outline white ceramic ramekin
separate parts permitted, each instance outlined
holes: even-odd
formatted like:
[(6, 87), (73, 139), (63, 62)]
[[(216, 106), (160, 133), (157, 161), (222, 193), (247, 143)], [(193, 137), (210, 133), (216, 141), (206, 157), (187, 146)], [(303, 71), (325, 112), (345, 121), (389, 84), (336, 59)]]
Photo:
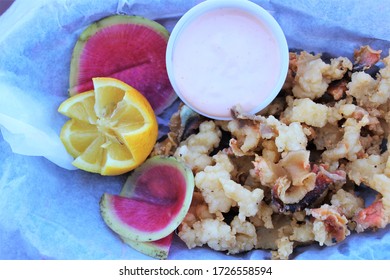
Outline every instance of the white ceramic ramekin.
[[(289, 51), (285, 36), (278, 22), (264, 9), (258, 5), (248, 0), (207, 0), (195, 6), (182, 16), (173, 29), (168, 42), (166, 56), (166, 65), (169, 78), (174, 89), (183, 102), (195, 111), (205, 116), (213, 119), (228, 120), (232, 118), (232, 115), (216, 116), (209, 112), (204, 112), (201, 107), (195, 108), (181, 91), (177, 83), (175, 75), (173, 59), (175, 55), (175, 47), (178, 40), (191, 22), (200, 16), (219, 8), (232, 8), (241, 10), (257, 17), (271, 32), (276, 40), (279, 50), (279, 56), (280, 70), (278, 74), (277, 81), (274, 85), (271, 91), (266, 93), (266, 98), (262, 100), (261, 104), (254, 104), (252, 109), (246, 113), (254, 114), (263, 109), (273, 101), (280, 91), (285, 81), (288, 69), (289, 61)], [(231, 104), (232, 107), (238, 104)], [(244, 98), (245, 92), (242, 93)]]

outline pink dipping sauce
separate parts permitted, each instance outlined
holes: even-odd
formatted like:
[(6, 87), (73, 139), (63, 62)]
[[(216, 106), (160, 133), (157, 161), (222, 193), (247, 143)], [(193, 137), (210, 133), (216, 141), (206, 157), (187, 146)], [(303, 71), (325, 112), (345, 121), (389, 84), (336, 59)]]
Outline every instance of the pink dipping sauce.
[(181, 98), (195, 110), (209, 116), (224, 119), (231, 117), (231, 108), (239, 104), (244, 111), (255, 113), (260, 110), (259, 105), (267, 99), (277, 84), (281, 74), (281, 54), (277, 40), (268, 27), (259, 18), (244, 10), (229, 8), (219, 8), (207, 12), (192, 20), (186, 28), (182, 30), (175, 43), (172, 61), (172, 67), (177, 89)]

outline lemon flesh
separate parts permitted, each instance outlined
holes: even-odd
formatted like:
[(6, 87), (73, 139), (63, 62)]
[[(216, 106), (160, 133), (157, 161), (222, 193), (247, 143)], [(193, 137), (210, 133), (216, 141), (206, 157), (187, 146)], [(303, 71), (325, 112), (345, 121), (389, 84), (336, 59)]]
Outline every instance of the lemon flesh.
[(93, 78), (94, 90), (72, 96), (61, 104), (58, 111), (71, 119), (62, 128), (60, 137), (68, 152), (75, 158), (73, 165), (83, 170), (104, 175), (118, 175), (132, 170), (144, 162), (152, 150), (157, 140), (158, 126), (155, 114), (149, 103), (142, 94), (130, 86), (114, 78)]

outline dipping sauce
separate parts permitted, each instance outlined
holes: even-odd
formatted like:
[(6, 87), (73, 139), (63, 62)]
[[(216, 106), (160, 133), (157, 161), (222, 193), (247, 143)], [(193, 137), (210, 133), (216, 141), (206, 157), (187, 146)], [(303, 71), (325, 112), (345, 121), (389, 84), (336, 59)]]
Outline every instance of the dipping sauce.
[[(283, 66), (280, 44), (273, 31), (260, 19), (249, 11), (233, 7), (222, 7), (209, 10), (192, 19), (178, 34), (173, 45), (171, 67), (167, 73), (173, 76), (173, 86), (182, 100), (194, 110), (204, 115), (218, 119), (231, 119), (231, 107), (238, 105), (245, 111), (249, 113), (255, 113), (262, 109), (272, 101), (280, 89), (286, 76), (288, 64)], [(288, 50), (286, 56), (288, 60)]]

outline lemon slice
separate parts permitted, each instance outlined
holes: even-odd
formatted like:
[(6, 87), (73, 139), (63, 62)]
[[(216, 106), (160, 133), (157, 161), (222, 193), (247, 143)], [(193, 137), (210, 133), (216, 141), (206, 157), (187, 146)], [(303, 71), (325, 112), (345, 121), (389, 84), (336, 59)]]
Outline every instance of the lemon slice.
[(158, 126), (155, 114), (151, 106), (144, 96), (132, 87), (114, 78), (93, 78), (94, 90), (75, 95), (64, 101), (59, 107), (58, 111), (71, 119), (64, 124), (60, 137), (67, 151), (75, 158), (73, 165), (83, 170), (104, 175), (118, 175), (132, 170), (144, 162), (152, 150), (157, 140)]

